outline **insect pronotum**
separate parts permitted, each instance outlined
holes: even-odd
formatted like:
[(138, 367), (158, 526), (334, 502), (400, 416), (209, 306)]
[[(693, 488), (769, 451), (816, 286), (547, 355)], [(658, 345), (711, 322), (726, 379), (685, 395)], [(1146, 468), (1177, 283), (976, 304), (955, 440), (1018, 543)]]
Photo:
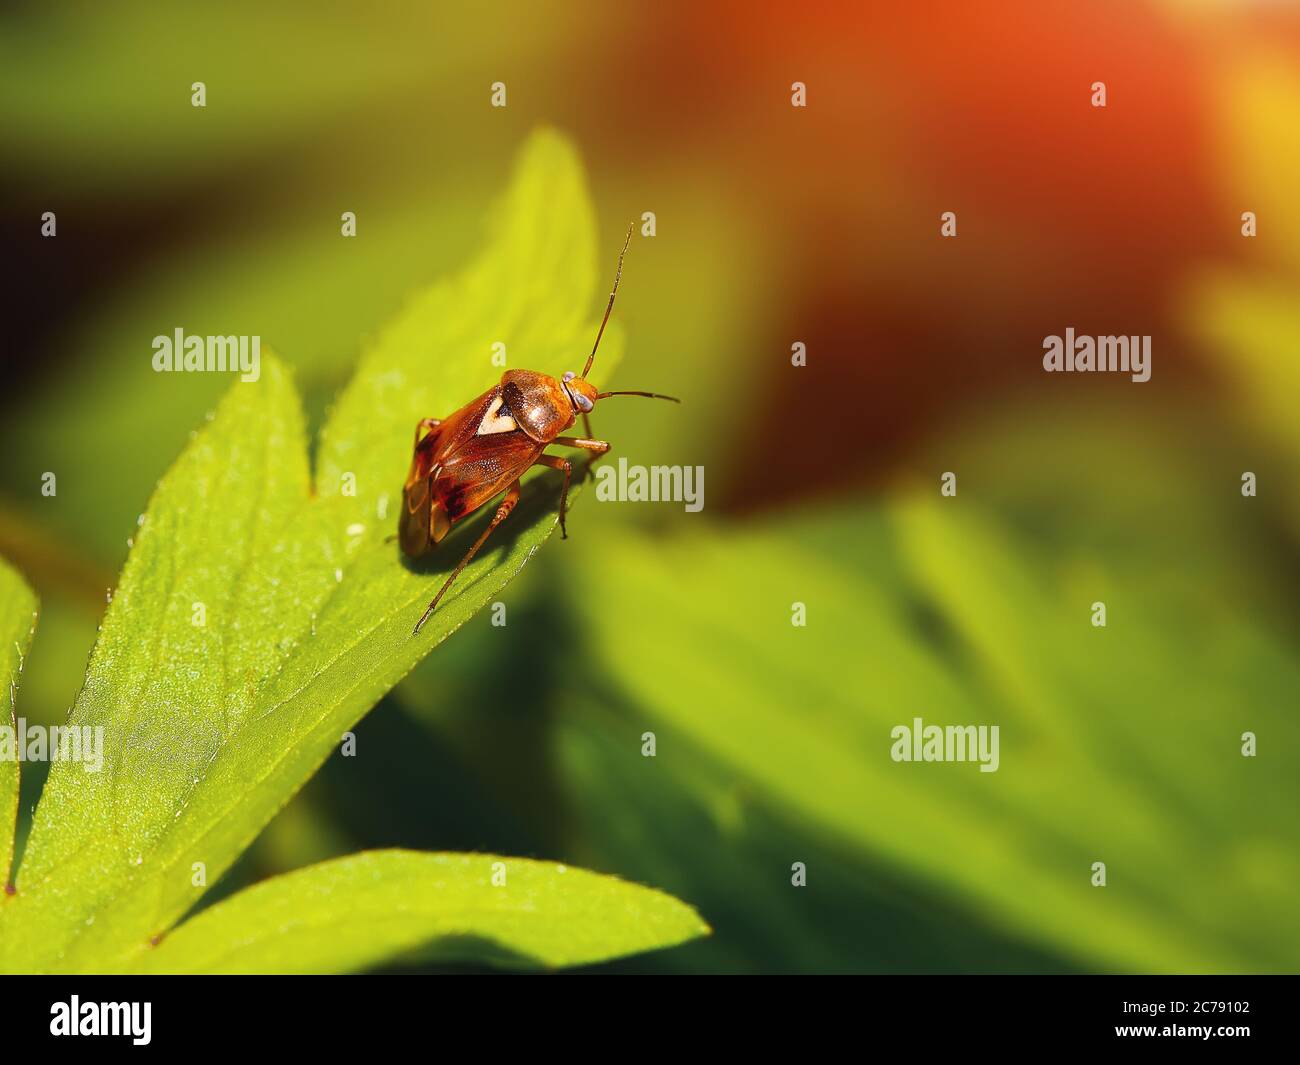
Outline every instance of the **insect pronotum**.
[[(494, 516), (454, 569), (412, 630), (417, 635), (444, 595), (498, 525), (508, 517), (520, 498), (520, 475), (536, 464), (564, 473), (559, 505), (559, 521), (563, 538), (567, 538), (566, 520), (567, 496), (572, 469), (569, 459), (544, 453), (551, 444), (586, 450), (595, 458), (610, 451), (610, 443), (592, 437), (589, 416), (597, 401), (613, 396), (632, 395), (681, 402), (674, 397), (642, 391), (600, 392), (586, 380), (614, 305), (626, 251), (633, 231), (631, 225), (619, 256), (613, 287), (594, 344), (580, 376), (568, 371), (559, 379), (530, 370), (506, 370), (499, 383), (443, 419), (423, 418), (417, 423), (410, 468), (404, 486), (398, 536), (403, 553), (415, 559), (430, 552), (445, 538), (454, 525), (505, 491)], [(582, 415), (584, 437), (561, 436)]]

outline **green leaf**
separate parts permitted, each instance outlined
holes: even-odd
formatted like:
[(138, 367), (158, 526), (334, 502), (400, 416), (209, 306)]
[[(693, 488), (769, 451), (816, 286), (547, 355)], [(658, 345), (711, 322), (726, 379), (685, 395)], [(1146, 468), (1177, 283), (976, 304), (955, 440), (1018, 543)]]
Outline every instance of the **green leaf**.
[[(312, 490), (303, 422), (289, 374), (277, 360), (265, 355), (259, 382), (235, 384), (215, 414), (160, 483), (143, 519), (69, 723), (104, 729), (103, 771), (64, 761), (53, 764), (17, 878), (18, 894), (0, 914), (0, 968), (94, 970), (126, 966), (191, 908), (328, 756), (342, 735), (427, 652), (494, 598), (554, 529), (558, 478), (532, 479), (516, 512), (462, 576), (417, 639), (410, 628), (488, 515), (466, 522), (427, 566), (407, 566), (390, 542), (415, 423), (420, 416), (447, 413), (498, 378), (491, 344), (505, 342), (512, 363), (554, 373), (577, 361), (594, 335), (599, 310), (594, 223), (576, 154), (557, 134), (541, 133), (529, 142), (483, 253), (463, 274), (422, 296), (370, 351), (323, 432), (318, 480)], [(606, 369), (618, 350), (615, 336), (601, 346)]]
[[(1286, 639), (1226, 593), (1213, 598), (1193, 582), (1103, 559), (1044, 554), (975, 505), (926, 498), (889, 507), (664, 540), (623, 536), (584, 558), (585, 585), (600, 595), (574, 598), (587, 613), (588, 673), (611, 676), (617, 698), (635, 705), (627, 730), (658, 729), (660, 762), (686, 743), (737, 789), (802, 822), (807, 830), (915, 879), (919, 890), (961, 900), (973, 920), (1041, 944), (1084, 966), (1152, 971), (1292, 971), (1300, 954), (1300, 935), (1290, 915), (1300, 867), (1300, 837), (1289, 795), (1300, 735), (1290, 710), (1300, 677)], [(999, 726), (1000, 768), (988, 774), (971, 764), (894, 762), (891, 731), (917, 717), (927, 724)], [(1241, 734), (1248, 730), (1268, 739), (1270, 757), (1242, 758)], [(1091, 628), (1088, 605), (1096, 598), (1109, 602), (1109, 628)], [(609, 616), (638, 618), (636, 640), (602, 622)], [(1108, 865), (1108, 887), (1091, 886), (1091, 864)], [(807, 627), (790, 624), (795, 601), (807, 604)]]
[[(35, 627), (37, 606), (35, 597), (19, 575), (0, 559), (0, 703), (8, 711), (0, 715), (0, 728), (16, 729), (16, 694), (25, 654)], [(0, 742), (0, 888), (8, 884), (12, 863), (19, 794), (20, 764), (15, 748), (12, 759), (4, 744)]]
[(360, 970), (394, 958), (552, 968), (587, 964), (676, 945), (709, 932), (694, 910), (666, 894), (611, 877), (548, 862), (483, 854), (417, 853), (397, 850), (369, 852), (329, 861), (257, 884), (196, 915), (136, 962), (138, 971), (173, 973), (320, 973)]

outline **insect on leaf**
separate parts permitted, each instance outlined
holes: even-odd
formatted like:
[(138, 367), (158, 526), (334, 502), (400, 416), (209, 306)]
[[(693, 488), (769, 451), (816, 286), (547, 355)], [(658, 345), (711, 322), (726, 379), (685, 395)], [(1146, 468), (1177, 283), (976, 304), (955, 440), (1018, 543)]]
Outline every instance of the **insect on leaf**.
[[(408, 566), (390, 542), (416, 418), (448, 413), (501, 374), (490, 358), (496, 341), (533, 368), (558, 372), (589, 351), (601, 306), (593, 215), (577, 156), (561, 137), (543, 131), (528, 143), (480, 257), (461, 274), (422, 295), (367, 354), (324, 430), (314, 492), (302, 415), (289, 373), (276, 358), (264, 356), (260, 381), (237, 383), (159, 484), (142, 520), (68, 723), (103, 729), (103, 770), (68, 761), (53, 763), (16, 880), (18, 892), (0, 911), (0, 969), (95, 971), (133, 966), (197, 901), (327, 757), (350, 727), (423, 656), (498, 594), (555, 528), (558, 477), (530, 481), (512, 518), (467, 569), (417, 639), (411, 626), (492, 509), (466, 522), (424, 566)], [(606, 336), (601, 366), (612, 368), (618, 339)]]

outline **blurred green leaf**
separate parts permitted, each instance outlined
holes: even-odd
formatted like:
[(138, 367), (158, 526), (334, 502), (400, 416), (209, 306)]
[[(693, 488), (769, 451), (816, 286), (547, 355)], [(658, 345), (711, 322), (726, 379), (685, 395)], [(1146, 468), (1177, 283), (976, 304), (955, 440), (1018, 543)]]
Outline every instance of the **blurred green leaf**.
[[(417, 786), (435, 812), (457, 804), (456, 822), (471, 840), (518, 837), (487, 821), (486, 811), (503, 802), (534, 842), (507, 846), (512, 851), (562, 857), (588, 867), (617, 869), (636, 880), (655, 884), (717, 917), (718, 934), (671, 953), (619, 966), (635, 971), (728, 972), (1068, 971), (1074, 967), (1048, 949), (1015, 934), (974, 923), (961, 902), (856, 847), (814, 831), (785, 805), (623, 691), (601, 657), (591, 655), (572, 616), (572, 533), (566, 549), (548, 552), (503, 593), (509, 624), (497, 627), (482, 613), (457, 636), (456, 654), (427, 659), (392, 694), (428, 731), (428, 740), (403, 734), (388, 762), (387, 789), (402, 786), (404, 753), (430, 746), (455, 756)], [(388, 834), (404, 810), (382, 810), (384, 791), (379, 781), (361, 790), (374, 797), (370, 828), (357, 838)], [(529, 680), (527, 701), (498, 697), (501, 664)], [(843, 525), (800, 522), (798, 531), (811, 551), (819, 535), (834, 543)], [(593, 541), (584, 510), (580, 541), (592, 555), (627, 531), (607, 529)], [(817, 871), (810, 890), (792, 888), (788, 869), (795, 858)], [(334, 816), (351, 824), (361, 805), (344, 792)], [(657, 756), (642, 756), (645, 729), (656, 732)], [(333, 764), (340, 789), (355, 779), (356, 770)], [(609, 626), (619, 615), (602, 599), (599, 624)], [(634, 628), (623, 628), (624, 639), (638, 641), (645, 604)], [(582, 684), (574, 690), (571, 663), (582, 662)], [(601, 598), (603, 591), (583, 585), (583, 594)], [(409, 827), (399, 838), (424, 838)], [(377, 719), (365, 722), (367, 744)]]
[[(562, 808), (573, 811), (575, 838), (565, 851), (584, 865), (608, 866), (688, 899), (716, 920), (718, 934), (666, 955), (639, 961), (635, 969), (708, 972), (1062, 972), (1072, 967), (1045, 946), (973, 919), (961, 899), (827, 833), (810, 831), (806, 819), (794, 815), (753, 782), (715, 759), (649, 709), (620, 702), (600, 683), (588, 697), (567, 698), (554, 738)], [(791, 864), (797, 859), (811, 872), (806, 889), (791, 884)], [(656, 757), (641, 755), (645, 729), (656, 731)]]
[[(581, 598), (594, 664), (616, 680), (619, 695), (646, 715), (635, 728), (669, 728), (735, 780), (813, 831), (869, 854), (1013, 934), (1029, 937), (1089, 966), (1158, 971), (1286, 971), (1300, 958), (1300, 937), (1290, 900), (1300, 869), (1293, 804), (1284, 801), (1291, 761), (1241, 757), (1241, 732), (1254, 731), (1280, 752), (1300, 741), (1288, 709), (1300, 675), (1284, 641), (1221, 598), (1205, 631), (1206, 600), (1196, 587), (1186, 592), (1181, 630), (1169, 627), (1176, 600), (1152, 608), (1103, 558), (1054, 565), (1035, 556), (994, 519), (969, 505), (917, 499), (881, 512), (862, 510), (754, 529), (713, 530), (669, 541), (624, 537), (585, 557), (585, 585), (600, 594)], [(971, 764), (907, 764), (890, 760), (891, 730), (916, 718), (938, 725), (999, 725), (1001, 768), (984, 774)], [(1088, 607), (1097, 598), (1111, 606), (1109, 628), (1091, 628)], [(601, 623), (606, 616), (639, 618), (635, 638)], [(1109, 887), (1090, 886), (1091, 862), (1108, 863)], [(794, 602), (807, 605), (807, 628), (790, 624)]]
[(259, 883), (199, 914), (169, 935), (159, 948), (138, 959), (141, 971), (172, 973), (322, 973), (360, 970), (393, 958), (434, 962), (475, 962), (519, 968), (573, 966), (673, 946), (709, 932), (693, 909), (658, 891), (565, 865), (492, 855), (376, 851), (327, 862)]
[[(35, 627), (37, 603), (34, 595), (19, 575), (0, 559), (0, 699), (9, 711), (0, 717), (0, 728), (16, 729), (16, 692), (25, 654)], [(11, 759), (0, 745), (0, 890), (8, 883), (12, 864), (20, 780), (20, 763), (16, 746)]]
[[(69, 723), (104, 727), (104, 772), (64, 761), (53, 764), (17, 878), (19, 893), (0, 914), (0, 958), (5, 968), (93, 969), (126, 965), (187, 911), (323, 761), (345, 732), (418, 660), (495, 596), (554, 529), (557, 482), (530, 483), (512, 520), (461, 577), (418, 639), (409, 628), (486, 516), (449, 541), (434, 572), (401, 564), (396, 547), (386, 542), (417, 417), (454, 408), (500, 375), (489, 359), (493, 339), (509, 338), (546, 370), (562, 366), (593, 335), (594, 227), (577, 157), (560, 137), (544, 132), (529, 143), (484, 255), (458, 279), (435, 288), (395, 324), (366, 359), (324, 431), (318, 485), (312, 490), (301, 415), (288, 372), (268, 355), (259, 382), (238, 384), (160, 483), (142, 522)], [(343, 494), (343, 473), (355, 475), (356, 496)]]

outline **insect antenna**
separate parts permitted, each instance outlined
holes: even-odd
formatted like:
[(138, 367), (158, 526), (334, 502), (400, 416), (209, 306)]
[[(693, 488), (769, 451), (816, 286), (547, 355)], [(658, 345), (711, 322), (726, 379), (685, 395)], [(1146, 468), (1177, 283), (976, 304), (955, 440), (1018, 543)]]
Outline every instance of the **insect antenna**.
[(630, 243), (630, 239), (636, 222), (632, 222), (629, 226), (624, 245), (620, 253), (613, 287), (592, 351), (587, 360), (581, 377), (586, 378), (591, 367), (603, 333), (613, 307), (620, 279), (624, 256)]
[(681, 402), (680, 398), (644, 391), (612, 391), (597, 394), (596, 399), (603, 399), (612, 396), (640, 396), (648, 398), (657, 398), (671, 401), (677, 403)]

